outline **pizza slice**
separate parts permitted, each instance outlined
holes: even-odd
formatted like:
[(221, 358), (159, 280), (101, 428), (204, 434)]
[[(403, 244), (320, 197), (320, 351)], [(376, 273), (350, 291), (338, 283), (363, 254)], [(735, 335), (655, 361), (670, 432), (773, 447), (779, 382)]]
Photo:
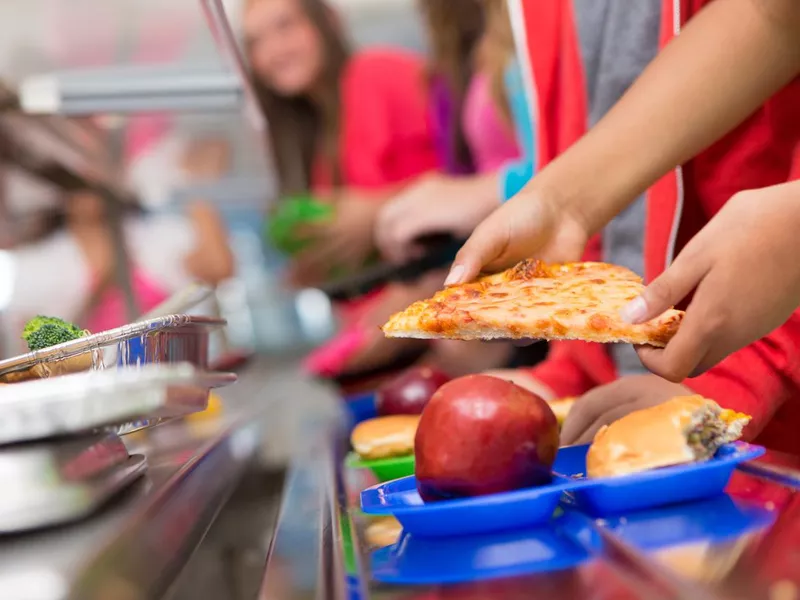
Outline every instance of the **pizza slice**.
[(436, 293), (433, 298), (416, 302), (405, 310), (392, 316), (382, 329), (386, 337), (409, 338), (440, 338), (465, 340), (516, 339), (578, 340), (607, 343), (616, 342), (650, 345), (663, 348), (675, 333), (683, 316), (683, 312), (671, 309), (655, 319), (643, 324), (628, 324), (620, 318), (619, 311), (629, 301), (639, 295), (644, 288), (641, 278), (626, 268), (606, 263), (590, 262), (549, 265), (535, 259), (528, 259), (501, 273), (481, 277), (474, 282), (449, 287)]

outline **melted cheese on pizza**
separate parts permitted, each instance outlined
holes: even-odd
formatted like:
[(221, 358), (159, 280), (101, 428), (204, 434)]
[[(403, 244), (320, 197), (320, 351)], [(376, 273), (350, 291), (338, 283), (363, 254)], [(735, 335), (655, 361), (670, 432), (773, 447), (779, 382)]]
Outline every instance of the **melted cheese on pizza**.
[(391, 317), (382, 329), (387, 337), (442, 338), (467, 340), (484, 339), (565, 339), (601, 342), (622, 342), (663, 346), (675, 333), (683, 315), (682, 311), (672, 309), (650, 322), (634, 325), (623, 322), (619, 315), (620, 309), (644, 290), (642, 280), (630, 270), (616, 265), (589, 262), (552, 265), (529, 259), (504, 272), (482, 277), (474, 282), (446, 288), (429, 299), (414, 303), (406, 310)]

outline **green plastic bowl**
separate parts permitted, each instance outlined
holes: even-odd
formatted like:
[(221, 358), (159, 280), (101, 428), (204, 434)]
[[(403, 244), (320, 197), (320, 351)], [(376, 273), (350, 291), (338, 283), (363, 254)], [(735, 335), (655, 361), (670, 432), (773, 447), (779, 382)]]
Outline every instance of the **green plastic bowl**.
[(306, 248), (313, 240), (298, 238), (296, 232), (300, 226), (325, 222), (331, 219), (334, 213), (334, 207), (330, 204), (320, 202), (309, 196), (293, 196), (280, 201), (276, 210), (266, 221), (265, 234), (270, 243), (279, 250), (289, 255), (294, 255)]
[(415, 459), (413, 453), (406, 456), (372, 460), (364, 460), (354, 452), (350, 452), (346, 458), (345, 464), (348, 468), (359, 469), (367, 468), (371, 470), (377, 479), (382, 483), (409, 476), (414, 474)]

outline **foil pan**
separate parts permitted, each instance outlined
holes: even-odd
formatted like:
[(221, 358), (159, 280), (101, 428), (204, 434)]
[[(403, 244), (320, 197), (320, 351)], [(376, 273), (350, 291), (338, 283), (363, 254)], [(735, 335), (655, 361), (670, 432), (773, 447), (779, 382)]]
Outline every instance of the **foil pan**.
[(31, 381), (0, 387), (0, 445), (86, 432), (107, 430), (127, 432), (173, 418), (204, 410), (207, 406), (210, 389), (232, 383), (237, 379), (235, 374), (207, 372), (187, 363), (181, 364), (152, 364), (135, 368), (113, 369), (66, 375), (61, 377)]
[(211, 331), (227, 324), (224, 319), (176, 314), (146, 320), (92, 335), (37, 351), (0, 361), (0, 382), (13, 383), (111, 367), (123, 367), (155, 363), (188, 363), (202, 369), (208, 366), (209, 340)]

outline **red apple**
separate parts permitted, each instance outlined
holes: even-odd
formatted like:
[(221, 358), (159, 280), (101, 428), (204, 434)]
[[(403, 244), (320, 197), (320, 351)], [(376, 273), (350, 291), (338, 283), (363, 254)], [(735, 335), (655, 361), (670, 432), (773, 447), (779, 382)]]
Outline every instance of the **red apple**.
[(437, 389), (450, 380), (448, 375), (432, 368), (423, 366), (410, 368), (378, 388), (376, 395), (376, 408), (379, 415), (384, 416), (400, 414), (421, 414), (424, 408)]
[(559, 432), (556, 417), (546, 402), (531, 392), (507, 381), (484, 375), (470, 375), (452, 381), (440, 387), (430, 400), (420, 420), (415, 439), (416, 474), (419, 493), (425, 502), (451, 498), (477, 496), (541, 485), (549, 482), (559, 443)]

